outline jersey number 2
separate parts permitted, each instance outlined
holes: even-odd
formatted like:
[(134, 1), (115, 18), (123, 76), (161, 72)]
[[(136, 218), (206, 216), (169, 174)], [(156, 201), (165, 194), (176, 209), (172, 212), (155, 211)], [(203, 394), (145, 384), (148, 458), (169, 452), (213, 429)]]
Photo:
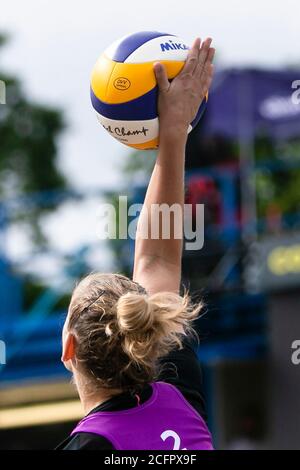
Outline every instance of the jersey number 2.
[(170, 438), (174, 439), (174, 443), (173, 450), (187, 450), (186, 448), (182, 449), (180, 449), (181, 444), (181, 440), (179, 435), (174, 431), (170, 430), (166, 430), (160, 436), (163, 441), (165, 441), (169, 438)]

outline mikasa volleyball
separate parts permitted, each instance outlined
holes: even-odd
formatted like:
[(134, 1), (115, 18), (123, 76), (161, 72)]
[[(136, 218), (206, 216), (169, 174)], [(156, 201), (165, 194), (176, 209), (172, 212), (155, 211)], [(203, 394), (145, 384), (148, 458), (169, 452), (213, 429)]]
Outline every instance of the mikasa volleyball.
[[(144, 31), (123, 37), (107, 48), (97, 61), (92, 72), (91, 81), (91, 100), (99, 121), (108, 132), (121, 143), (137, 149), (153, 149), (158, 147), (159, 139), (159, 123), (157, 107), (158, 89), (153, 67), (154, 63), (159, 61), (165, 65), (169, 80), (173, 79), (182, 69), (188, 53), (189, 48), (183, 40), (173, 34), (149, 31)], [(202, 115), (206, 106), (207, 97), (203, 101), (194, 120), (189, 127), (189, 132), (195, 127)]]

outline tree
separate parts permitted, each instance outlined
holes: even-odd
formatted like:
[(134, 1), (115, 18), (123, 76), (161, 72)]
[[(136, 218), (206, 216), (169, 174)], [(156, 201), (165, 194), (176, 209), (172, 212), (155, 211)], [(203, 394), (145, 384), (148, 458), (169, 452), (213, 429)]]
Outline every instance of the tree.
[[(43, 191), (53, 191), (65, 189), (67, 185), (64, 177), (58, 169), (57, 160), (58, 137), (64, 128), (64, 124), (62, 112), (55, 108), (31, 101), (25, 94), (19, 79), (4, 72), (0, 69), (0, 79), (4, 81), (6, 86), (6, 105), (0, 105), (0, 197), (3, 202), (8, 199), (21, 197)], [(40, 244), (45, 241), (39, 222), (44, 213), (54, 209), (57, 204), (47, 203), (40, 205), (27, 205), (25, 210), (21, 208), (8, 215), (12, 221), (21, 220), (27, 225), (36, 242)], [(7, 39), (4, 35), (0, 35), (0, 48), (5, 44)]]

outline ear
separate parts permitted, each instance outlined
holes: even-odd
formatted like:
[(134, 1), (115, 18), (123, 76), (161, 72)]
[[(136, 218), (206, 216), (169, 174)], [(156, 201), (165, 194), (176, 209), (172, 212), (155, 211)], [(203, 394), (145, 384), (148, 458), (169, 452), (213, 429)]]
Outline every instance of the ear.
[(67, 333), (63, 343), (62, 362), (66, 363), (67, 362), (75, 358), (75, 338), (73, 334), (69, 333)]

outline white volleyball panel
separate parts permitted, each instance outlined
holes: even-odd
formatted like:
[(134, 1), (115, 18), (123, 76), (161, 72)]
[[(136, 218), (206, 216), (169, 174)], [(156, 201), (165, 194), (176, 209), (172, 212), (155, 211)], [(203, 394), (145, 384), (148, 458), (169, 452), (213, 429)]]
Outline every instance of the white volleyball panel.
[(97, 118), (102, 126), (107, 130), (111, 136), (115, 138), (121, 142), (126, 144), (142, 144), (158, 137), (159, 129), (159, 122), (158, 117), (150, 120), (134, 121), (127, 121), (115, 120), (107, 118), (96, 112)]
[(164, 60), (185, 61), (187, 57), (188, 51), (188, 47), (186, 43), (178, 37), (166, 35), (166, 36), (157, 37), (146, 42), (129, 55), (125, 61), (125, 63), (141, 63)]
[(116, 51), (121, 43), (122, 43), (124, 39), (128, 37), (128, 35), (126, 35), (121, 38), (113, 42), (104, 52), (105, 55), (112, 60), (115, 60), (112, 58), (114, 58)]

